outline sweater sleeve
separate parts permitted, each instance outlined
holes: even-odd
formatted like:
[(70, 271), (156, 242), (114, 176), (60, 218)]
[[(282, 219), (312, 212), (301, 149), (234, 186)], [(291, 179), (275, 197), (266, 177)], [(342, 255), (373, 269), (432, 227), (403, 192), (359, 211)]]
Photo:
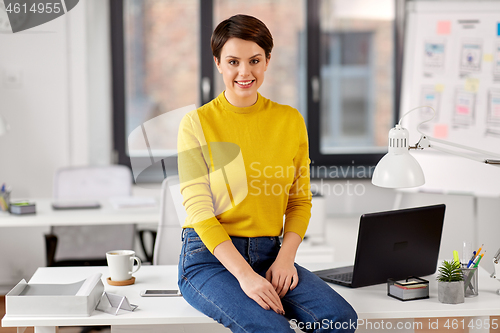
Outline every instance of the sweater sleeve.
[(216, 246), (230, 238), (214, 214), (213, 196), (210, 187), (209, 175), (210, 171), (209, 164), (210, 159), (205, 138), (196, 111), (186, 115), (182, 120), (180, 125), (178, 139), (178, 167), (180, 183), (180, 190), (183, 197), (183, 204), (187, 213), (187, 218), (183, 227), (193, 227), (203, 242), (212, 253)]
[(299, 134), (299, 146), (296, 154), (293, 160), (295, 171), (294, 180), (290, 189), (287, 207), (285, 213), (285, 220), (284, 233), (291, 231), (296, 233), (303, 238), (307, 229), (311, 215), (311, 205), (312, 196), (310, 188), (310, 164), (307, 131), (303, 117), (299, 114), (300, 119), (298, 132)]

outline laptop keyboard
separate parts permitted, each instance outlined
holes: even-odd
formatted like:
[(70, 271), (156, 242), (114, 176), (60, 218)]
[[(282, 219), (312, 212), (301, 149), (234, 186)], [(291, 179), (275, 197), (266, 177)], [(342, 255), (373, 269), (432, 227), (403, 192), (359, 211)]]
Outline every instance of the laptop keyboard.
[(328, 275), (327, 277), (333, 280), (349, 283), (353, 280), (352, 279), (353, 272), (346, 272), (348, 273), (334, 274)]

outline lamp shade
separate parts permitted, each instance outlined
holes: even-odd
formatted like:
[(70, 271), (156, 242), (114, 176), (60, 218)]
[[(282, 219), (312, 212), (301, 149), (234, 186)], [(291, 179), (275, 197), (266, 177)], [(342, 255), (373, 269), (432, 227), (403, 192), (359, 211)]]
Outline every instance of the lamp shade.
[(408, 147), (409, 136), (407, 130), (399, 125), (395, 125), (397, 126), (389, 131), (389, 151), (378, 163), (373, 173), (372, 182), (375, 186), (390, 188), (402, 188), (419, 186), (425, 184), (425, 178), (422, 170), (416, 159), (409, 154)]
[(9, 129), (9, 126), (5, 119), (0, 115), (0, 136), (5, 135)]

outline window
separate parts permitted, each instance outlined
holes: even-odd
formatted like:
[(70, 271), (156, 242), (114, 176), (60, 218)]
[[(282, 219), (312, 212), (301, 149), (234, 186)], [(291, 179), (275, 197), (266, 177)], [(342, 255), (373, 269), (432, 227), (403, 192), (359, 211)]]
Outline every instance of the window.
[[(308, 3), (308, 78), (310, 85), (308, 104), (310, 146), (312, 165), (312, 177), (370, 177), (375, 165), (387, 150), (387, 138), (389, 129), (393, 126), (396, 112), (395, 91), (396, 68), (395, 17), (395, 0), (370, 1), (366, 0), (315, 0)], [(338, 168), (347, 167), (350, 171), (338, 172)]]
[[(236, 14), (245, 14), (257, 17), (265, 23), (273, 36), (274, 47), (271, 56), (271, 61), (265, 76), (265, 80), (259, 91), (263, 96), (279, 103), (289, 105), (297, 109), (306, 117), (306, 102), (305, 85), (300, 85), (305, 81), (306, 65), (305, 53), (301, 52), (305, 47), (305, 0), (256, 0), (252, 1), (240, 0), (215, 0), (213, 8), (214, 18), (213, 30), (219, 22)], [(215, 80), (217, 95), (225, 89), (221, 76), (216, 72)]]
[[(150, 119), (171, 110), (193, 104), (198, 107), (208, 102), (224, 90), (222, 79), (215, 68), (210, 48), (210, 36), (216, 25), (225, 18), (238, 13), (253, 15), (264, 21), (273, 35), (275, 43), (265, 81), (259, 91), (267, 98), (297, 108), (303, 115), (308, 126), (312, 167), (324, 172), (311, 172), (312, 177), (333, 177), (321, 167), (340, 166), (374, 166), (387, 150), (387, 137), (389, 129), (393, 126), (399, 97), (400, 56), (398, 52), (396, 0), (257, 0), (253, 1), (233, 0), (111, 0), (113, 60), (114, 124), (114, 142), (120, 164), (130, 165), (130, 157), (143, 158), (145, 164), (152, 163), (151, 150), (133, 148), (127, 140), (132, 132)], [(156, 152), (165, 155), (174, 150), (176, 129), (170, 129), (168, 123), (158, 123), (158, 130), (162, 131), (164, 152)], [(346, 178), (360, 175), (343, 173)], [(169, 162), (175, 168), (175, 159)], [(154, 175), (151, 180), (159, 181)]]
[[(157, 0), (125, 0), (123, 10), (124, 23), (125, 90), (125, 107), (126, 133), (130, 133), (144, 122), (168, 111), (176, 109), (198, 101), (198, 73), (200, 69), (198, 40), (199, 20), (198, 0), (167, 1)], [(167, 137), (176, 130), (169, 128), (169, 124), (160, 124)], [(175, 150), (176, 147), (167, 143), (176, 142), (169, 137), (165, 141), (168, 148)]]

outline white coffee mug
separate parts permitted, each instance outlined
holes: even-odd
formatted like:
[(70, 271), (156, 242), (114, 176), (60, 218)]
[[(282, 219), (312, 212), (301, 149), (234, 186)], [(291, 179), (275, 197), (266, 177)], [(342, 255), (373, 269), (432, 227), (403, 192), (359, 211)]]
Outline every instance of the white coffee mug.
[[(106, 256), (110, 274), (111, 281), (123, 281), (132, 279), (132, 274), (136, 272), (140, 269), (141, 265), (141, 260), (136, 256), (134, 251), (130, 250), (117, 250), (113, 251), (106, 252)], [(135, 270), (133, 270), (134, 266), (134, 261), (136, 261), (137, 265)]]

